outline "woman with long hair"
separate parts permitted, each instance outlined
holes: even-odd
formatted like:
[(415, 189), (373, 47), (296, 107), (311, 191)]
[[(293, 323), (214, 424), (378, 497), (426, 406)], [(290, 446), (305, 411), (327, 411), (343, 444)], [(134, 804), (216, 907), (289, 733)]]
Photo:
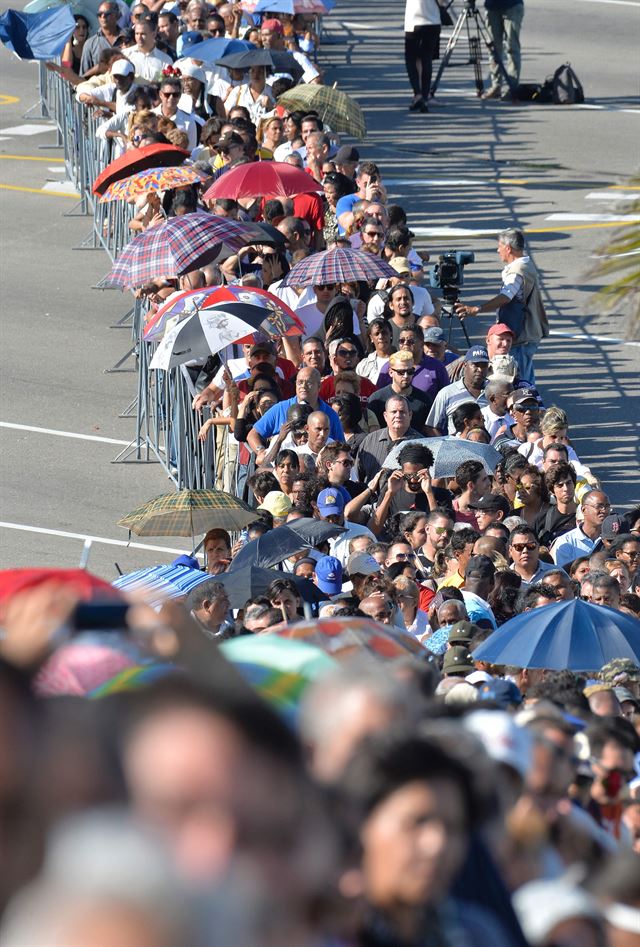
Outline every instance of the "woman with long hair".
[(81, 72), (80, 68), (83, 49), (89, 35), (90, 27), (89, 22), (85, 16), (79, 14), (74, 16), (76, 25), (72, 34), (64, 48), (61, 57), (61, 65), (73, 71), (76, 75), (80, 76)]

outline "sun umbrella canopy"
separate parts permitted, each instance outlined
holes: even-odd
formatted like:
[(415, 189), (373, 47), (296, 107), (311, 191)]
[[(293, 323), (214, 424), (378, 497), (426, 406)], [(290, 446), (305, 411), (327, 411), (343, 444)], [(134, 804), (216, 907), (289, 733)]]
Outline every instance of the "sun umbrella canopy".
[(34, 679), (34, 691), (39, 696), (85, 696), (115, 675), (130, 667), (144, 663), (144, 655), (125, 633), (110, 630), (106, 632), (85, 632), (58, 647), (42, 666)]
[(237, 251), (251, 239), (256, 239), (256, 230), (253, 225), (203, 212), (196, 212), (172, 218), (138, 235), (123, 249), (107, 279), (108, 283), (125, 288), (137, 288), (161, 277), (172, 278), (182, 275), (214, 261), (223, 246), (230, 246)]
[(243, 10), (249, 13), (259, 13), (263, 12), (309, 14), (327, 14), (335, 5), (335, 0), (241, 0), (240, 5)]
[(397, 629), (366, 618), (352, 617), (339, 617), (297, 623), (292, 625), (278, 626), (268, 633), (288, 638), (303, 640), (318, 647), (339, 661), (347, 660), (357, 654), (366, 654), (377, 660), (383, 661), (410, 656), (425, 657), (427, 653), (421, 644), (411, 636)]
[(399, 465), (399, 455), (407, 443), (424, 445), (432, 451), (434, 458), (433, 477), (437, 478), (454, 476), (458, 466), (466, 460), (477, 460), (483, 463), (485, 470), (489, 473), (493, 473), (502, 458), (501, 453), (491, 446), (483, 443), (470, 441), (455, 437), (432, 437), (406, 441), (392, 448), (383, 464), (384, 469), (397, 469)]
[(236, 200), (261, 196), (284, 197), (305, 193), (316, 193), (322, 190), (321, 185), (308, 174), (292, 165), (282, 162), (262, 161), (241, 165), (222, 175), (204, 194), (204, 200), (212, 200), (220, 198), (230, 198)]
[(221, 37), (214, 37), (194, 44), (188, 48), (189, 58), (199, 62), (212, 63), (228, 54), (238, 53), (257, 48), (255, 45), (247, 41), (236, 39), (229, 39)]
[(182, 165), (175, 167), (155, 167), (137, 173), (129, 177), (111, 183), (100, 199), (100, 203), (119, 200), (131, 202), (142, 194), (152, 191), (163, 191), (205, 181), (211, 177), (191, 165)]
[(640, 621), (615, 609), (591, 604), (578, 598), (534, 609), (509, 620), (487, 638), (473, 653), (475, 659), (497, 664), (528, 668), (566, 669), (574, 671), (594, 671), (615, 658), (630, 658), (640, 667)]
[(89, 692), (87, 696), (91, 699), (97, 699), (115, 694), (140, 690), (177, 671), (174, 665), (166, 663), (155, 663), (144, 665), (136, 665), (124, 669)]
[(216, 61), (216, 65), (231, 69), (248, 69), (254, 66), (260, 66), (273, 67), (273, 60), (268, 50), (255, 47), (244, 51), (227, 53)]
[(106, 598), (121, 600), (121, 594), (115, 591), (112, 585), (87, 571), (83, 569), (28, 568), (0, 570), (0, 603), (5, 603), (22, 592), (35, 589), (44, 583), (49, 582), (63, 585), (84, 601), (99, 600)]
[(193, 536), (207, 532), (210, 528), (222, 528), (230, 530), (239, 530), (255, 520), (255, 512), (243, 501), (226, 492), (213, 490), (183, 490), (178, 492), (159, 496), (149, 501), (119, 520), (117, 524), (140, 536)]
[(150, 168), (181, 165), (190, 153), (171, 144), (162, 144), (156, 143), (144, 147), (127, 150), (123, 155), (108, 164), (96, 179), (93, 186), (93, 193), (101, 196), (112, 183), (127, 178), (136, 173)]
[(387, 279), (397, 274), (389, 264), (374, 255), (356, 250), (338, 247), (309, 256), (295, 264), (283, 280), (281, 285), (298, 286), (335, 284), (341, 282), (370, 281), (383, 278)]
[(304, 330), (304, 325), (296, 314), (276, 296), (263, 289), (232, 284), (228, 286), (191, 290), (177, 295), (150, 317), (145, 326), (144, 336), (147, 341), (153, 341), (162, 338), (166, 329), (171, 329), (191, 316), (202, 310), (221, 311), (242, 320), (245, 316), (253, 323), (257, 318), (261, 320), (258, 324), (259, 328), (268, 335), (279, 338), (286, 335), (300, 335)]
[(211, 578), (210, 574), (187, 566), (166, 564), (140, 569), (119, 577), (113, 583), (113, 587), (123, 592), (143, 591), (150, 606), (157, 606), (167, 599), (185, 596), (194, 588)]
[(47, 60), (55, 58), (61, 54), (76, 25), (74, 17), (69, 6), (65, 6), (34, 13), (21, 12), (10, 8), (0, 15), (0, 41), (22, 60)]
[(336, 662), (317, 648), (304, 642), (292, 641), (270, 635), (251, 635), (225, 641), (220, 645), (220, 649), (226, 659), (235, 665), (242, 676), (262, 697), (272, 704), (289, 719), (294, 718), (302, 695), (308, 684), (336, 668)]
[(330, 126), (332, 130), (349, 135), (359, 139), (364, 139), (367, 133), (365, 119), (360, 105), (345, 93), (331, 86), (310, 84), (300, 84), (282, 94), (278, 100), (278, 104), (292, 110), (308, 111), (312, 109), (318, 112), (323, 121)]
[(222, 573), (214, 578), (225, 587), (232, 608), (243, 608), (248, 599), (264, 595), (272, 582), (276, 579), (288, 578), (294, 582), (302, 599), (307, 602), (314, 603), (327, 600), (327, 596), (323, 593), (309, 580), (275, 569), (267, 569), (252, 565), (246, 565), (239, 569)]
[[(346, 528), (305, 517), (271, 530), (245, 545), (233, 559), (229, 571), (233, 572), (248, 565), (255, 565), (266, 568), (278, 564), (301, 550), (327, 540), (345, 531)], [(311, 527), (306, 524), (318, 524), (317, 528), (313, 525)]]

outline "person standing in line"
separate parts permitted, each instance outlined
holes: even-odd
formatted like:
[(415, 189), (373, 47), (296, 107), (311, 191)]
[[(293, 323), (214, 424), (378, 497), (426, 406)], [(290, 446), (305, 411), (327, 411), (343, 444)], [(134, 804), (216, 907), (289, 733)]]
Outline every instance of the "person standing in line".
[(436, 0), (406, 0), (404, 24), (405, 38), (405, 65), (414, 94), (408, 109), (413, 112), (426, 113), (431, 84), (433, 62), (438, 50), (441, 26), (440, 8)]

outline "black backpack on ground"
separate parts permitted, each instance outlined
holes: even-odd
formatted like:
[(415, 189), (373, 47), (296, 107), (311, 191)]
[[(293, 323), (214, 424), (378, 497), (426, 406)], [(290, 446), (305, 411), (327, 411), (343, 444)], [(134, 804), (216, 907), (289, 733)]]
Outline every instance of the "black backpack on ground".
[(557, 69), (552, 76), (547, 78), (541, 87), (539, 93), (532, 97), (532, 101), (540, 103), (567, 104), (581, 104), (585, 100), (583, 87), (574, 71), (569, 63), (565, 63)]

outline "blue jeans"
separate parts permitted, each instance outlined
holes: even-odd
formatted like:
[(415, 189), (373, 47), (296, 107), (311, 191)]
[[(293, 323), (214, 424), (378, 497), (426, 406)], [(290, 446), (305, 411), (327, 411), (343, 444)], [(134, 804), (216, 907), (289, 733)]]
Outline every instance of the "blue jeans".
[(518, 376), (519, 380), (524, 380), (535, 386), (536, 382), (533, 364), (533, 359), (540, 343), (536, 341), (513, 346), (509, 353), (514, 359), (518, 367)]

